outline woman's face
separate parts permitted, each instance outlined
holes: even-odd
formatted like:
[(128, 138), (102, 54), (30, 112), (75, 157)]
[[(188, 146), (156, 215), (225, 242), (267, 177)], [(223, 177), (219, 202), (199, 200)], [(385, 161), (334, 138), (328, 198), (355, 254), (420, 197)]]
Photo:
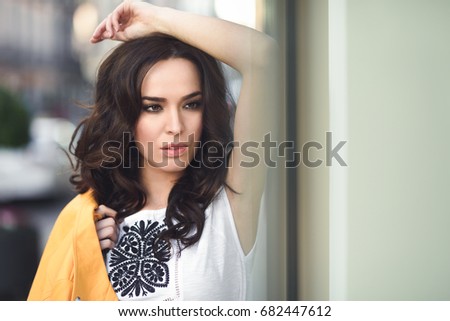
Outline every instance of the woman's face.
[(155, 168), (168, 172), (182, 171), (187, 167), (194, 156), (201, 137), (203, 108), (200, 76), (197, 69), (193, 63), (186, 59), (180, 58), (174, 58), (160, 61), (150, 68), (143, 81), (141, 89), (142, 103), (142, 110), (137, 122), (135, 130), (135, 141), (138, 148), (145, 161), (141, 166)]

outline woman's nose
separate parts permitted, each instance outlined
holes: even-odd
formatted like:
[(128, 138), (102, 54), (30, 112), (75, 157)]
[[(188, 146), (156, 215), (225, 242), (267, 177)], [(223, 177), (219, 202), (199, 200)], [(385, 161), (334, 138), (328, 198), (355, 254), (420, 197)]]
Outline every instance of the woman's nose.
[(168, 114), (167, 125), (166, 123), (167, 128), (167, 132), (172, 135), (175, 135), (180, 134), (183, 128), (182, 119), (181, 119), (179, 111), (176, 109), (172, 109)]

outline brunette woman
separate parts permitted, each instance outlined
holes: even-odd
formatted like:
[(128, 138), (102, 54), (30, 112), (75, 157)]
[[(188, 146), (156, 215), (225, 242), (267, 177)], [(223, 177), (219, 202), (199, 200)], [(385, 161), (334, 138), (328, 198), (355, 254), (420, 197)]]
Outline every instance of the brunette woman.
[[(73, 139), (76, 171), (71, 180), (79, 194), (61, 213), (50, 236), (29, 296), (29, 300), (245, 300), (254, 249), (260, 201), (265, 181), (265, 169), (261, 143), (265, 134), (271, 130), (271, 123), (277, 110), (276, 91), (276, 43), (265, 34), (230, 22), (139, 2), (126, 1), (119, 5), (98, 27), (90, 40), (95, 43), (108, 39), (124, 41), (102, 63), (98, 72), (95, 101), (91, 115), (80, 124)], [(219, 62), (226, 63), (241, 73), (242, 84), (234, 120), (232, 116), (234, 109)]]

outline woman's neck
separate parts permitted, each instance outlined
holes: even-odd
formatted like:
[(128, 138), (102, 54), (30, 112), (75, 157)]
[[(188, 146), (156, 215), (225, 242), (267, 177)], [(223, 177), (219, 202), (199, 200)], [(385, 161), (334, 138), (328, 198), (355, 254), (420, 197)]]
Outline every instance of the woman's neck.
[(142, 182), (145, 187), (147, 194), (147, 201), (144, 209), (157, 209), (166, 208), (168, 203), (168, 198), (171, 190), (178, 179), (182, 176), (182, 172), (165, 172), (159, 169), (155, 168), (147, 168), (142, 169), (141, 174)]

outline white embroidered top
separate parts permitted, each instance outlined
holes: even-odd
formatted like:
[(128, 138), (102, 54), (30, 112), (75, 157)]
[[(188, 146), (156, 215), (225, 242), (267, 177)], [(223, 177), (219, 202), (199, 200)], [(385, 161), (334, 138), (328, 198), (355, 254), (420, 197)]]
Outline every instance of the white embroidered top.
[[(245, 300), (254, 256), (254, 248), (246, 256), (242, 250), (225, 189), (222, 188), (214, 200), (205, 212), (205, 225), (201, 238), (196, 244), (181, 251), (181, 256), (176, 253), (171, 253), (168, 246), (161, 241), (156, 246), (152, 246), (156, 237), (160, 231), (166, 228), (164, 223), (165, 209), (155, 210), (144, 210), (127, 217), (119, 227), (119, 239), (115, 248), (108, 252), (106, 259), (107, 270), (110, 280), (119, 300), (228, 300)], [(178, 246), (173, 241), (172, 251), (178, 251)], [(161, 261), (155, 255), (155, 248), (160, 253)]]

